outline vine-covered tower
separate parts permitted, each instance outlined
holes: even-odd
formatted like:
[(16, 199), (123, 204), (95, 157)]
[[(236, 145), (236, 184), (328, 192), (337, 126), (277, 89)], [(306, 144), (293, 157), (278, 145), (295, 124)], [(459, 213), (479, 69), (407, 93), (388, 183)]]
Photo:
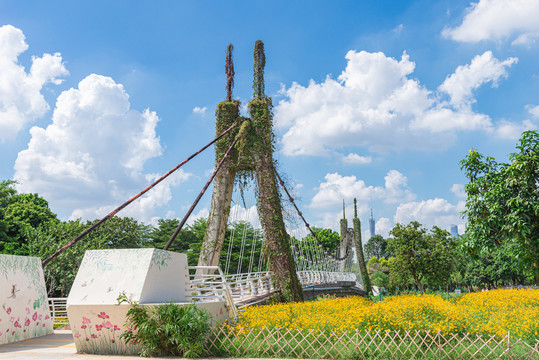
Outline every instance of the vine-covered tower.
[(274, 144), (272, 100), (265, 95), (264, 70), (266, 61), (263, 41), (255, 42), (254, 57), (254, 79), (253, 84), (254, 98), (248, 103), (250, 118), (240, 117), (240, 101), (232, 99), (232, 90), (234, 83), (234, 68), (232, 56), (232, 44), (227, 47), (225, 70), (227, 77), (227, 99), (218, 104), (216, 112), (216, 133), (220, 134), (234, 124), (239, 125), (215, 146), (216, 162), (221, 161), (225, 152), (236, 137), (240, 137), (238, 145), (226, 160), (215, 180), (207, 228), (202, 246), (198, 266), (217, 266), (223, 245), (229, 214), (235, 179), (238, 172), (256, 179), (258, 199), (257, 203), (258, 211), (265, 237), (264, 252), (269, 262), (269, 268), (273, 273), (274, 286), (280, 290), (280, 301), (302, 301), (303, 295), (290, 245), (290, 238), (285, 228), (279, 192), (276, 179), (273, 155)]

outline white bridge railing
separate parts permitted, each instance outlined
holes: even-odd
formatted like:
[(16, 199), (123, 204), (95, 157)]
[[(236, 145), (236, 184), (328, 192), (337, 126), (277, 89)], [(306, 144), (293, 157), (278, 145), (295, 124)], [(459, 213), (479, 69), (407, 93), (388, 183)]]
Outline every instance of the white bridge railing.
[(48, 298), (48, 303), (51, 316), (54, 325), (59, 326), (63, 325), (67, 325), (68, 322), (66, 305), (67, 301), (67, 298)]
[[(189, 298), (195, 301), (225, 301), (234, 314), (236, 307), (240, 309), (248, 305), (253, 305), (265, 300), (267, 296), (275, 292), (272, 279), (272, 273), (268, 271), (264, 272), (246, 273), (229, 275), (224, 275), (219, 267), (188, 267), (190, 274), (186, 286)], [(327, 284), (332, 284), (340, 282), (356, 282), (356, 275), (353, 273), (339, 272), (315, 271), (298, 271), (298, 277), (302, 286), (309, 286)], [(210, 270), (217, 271), (212, 275), (197, 275), (193, 272), (198, 269)]]
[(300, 282), (303, 286), (323, 284), (328, 284), (342, 282), (356, 282), (356, 274), (349, 272), (338, 272), (316, 271), (308, 270), (306, 271), (299, 271), (297, 272)]
[[(238, 309), (264, 301), (266, 297), (276, 291), (273, 284), (271, 271), (225, 275), (218, 266), (189, 266), (187, 269), (188, 275), (186, 279), (186, 300), (197, 302), (211, 302), (224, 301), (229, 309), (231, 315), (236, 316)], [(340, 282), (356, 282), (356, 275), (352, 273), (319, 271), (297, 271), (298, 277), (302, 286), (309, 286), (327, 284), (332, 284)], [(49, 298), (49, 307), (55, 324), (67, 324), (66, 298)], [(209, 272), (213, 271), (213, 274), (196, 274), (197, 268)]]
[[(237, 315), (237, 308), (233, 299), (230, 288), (222, 271), (219, 266), (186, 266), (188, 276), (187, 277), (185, 286), (186, 288), (186, 298), (196, 302), (211, 302), (224, 301), (233, 317)], [(207, 270), (204, 272), (214, 272), (213, 274), (199, 273), (198, 275), (195, 270)]]

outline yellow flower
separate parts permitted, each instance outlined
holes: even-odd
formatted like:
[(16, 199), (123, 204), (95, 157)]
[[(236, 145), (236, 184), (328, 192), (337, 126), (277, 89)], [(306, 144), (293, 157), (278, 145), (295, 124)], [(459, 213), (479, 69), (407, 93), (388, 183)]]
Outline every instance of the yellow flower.
[(454, 301), (445, 300), (436, 295), (426, 295), (422, 296), (408, 295), (389, 297), (382, 301), (375, 303), (362, 297), (350, 297), (311, 302), (269, 305), (247, 308), (240, 318), (241, 329), (273, 328), (324, 331), (334, 331), (338, 333), (359, 330), (401, 331), (410, 330), (440, 332), (444, 334), (465, 333), (504, 336), (510, 331), (511, 335), (522, 338), (536, 339), (539, 328), (539, 290), (527, 289), (517, 290), (498, 290), (468, 294), (461, 297)]

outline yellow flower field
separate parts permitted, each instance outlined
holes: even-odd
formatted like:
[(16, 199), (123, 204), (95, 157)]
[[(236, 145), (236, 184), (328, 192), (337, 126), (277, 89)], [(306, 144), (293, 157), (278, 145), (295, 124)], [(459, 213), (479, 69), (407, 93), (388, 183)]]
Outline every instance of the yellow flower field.
[(391, 297), (375, 303), (362, 297), (351, 297), (310, 302), (250, 307), (240, 317), (236, 329), (247, 330), (262, 327), (322, 331), (331, 330), (345, 331), (366, 330), (422, 330), (435, 332), (440, 331), (445, 334), (460, 333), (486, 334), (504, 336), (510, 330), (512, 336), (529, 339), (539, 339), (539, 290), (528, 289), (498, 290), (467, 294), (449, 302), (436, 295), (407, 295)]

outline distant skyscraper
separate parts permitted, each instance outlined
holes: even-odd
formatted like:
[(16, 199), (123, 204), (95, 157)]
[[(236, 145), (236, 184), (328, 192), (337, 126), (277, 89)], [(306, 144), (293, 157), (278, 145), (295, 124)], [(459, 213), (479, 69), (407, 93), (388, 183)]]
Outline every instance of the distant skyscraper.
[(454, 238), (459, 238), (458, 230), (458, 226), (453, 224), (451, 226), (451, 236)]
[(370, 233), (371, 237), (375, 235), (375, 220), (373, 216), (373, 212), (371, 207), (371, 218), (369, 220), (369, 225)]

